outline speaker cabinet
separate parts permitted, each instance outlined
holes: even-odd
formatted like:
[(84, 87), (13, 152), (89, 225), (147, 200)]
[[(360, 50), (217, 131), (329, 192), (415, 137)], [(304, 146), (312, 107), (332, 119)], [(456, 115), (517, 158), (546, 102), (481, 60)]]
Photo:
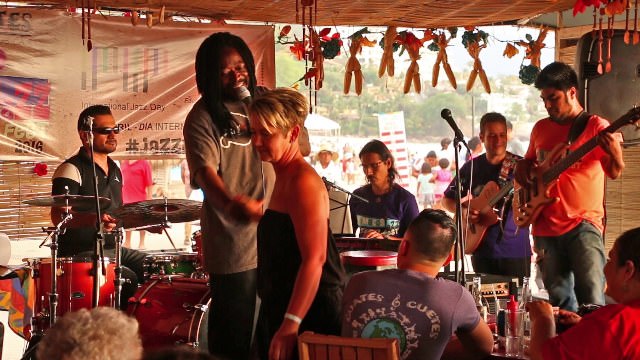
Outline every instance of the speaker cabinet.
[[(614, 30), (610, 45), (611, 71), (598, 74), (598, 65), (602, 63), (602, 69), (605, 70), (609, 52), (609, 39), (604, 31), (602, 44), (598, 43), (597, 32), (594, 39), (590, 32), (582, 36), (578, 43), (575, 62), (580, 84), (580, 100), (588, 111), (614, 121), (628, 111), (633, 105), (640, 105), (640, 44), (630, 45), (624, 43), (624, 30)], [(640, 215), (640, 194), (637, 190), (637, 185), (640, 178), (640, 147), (628, 145), (640, 144), (640, 133), (634, 125), (622, 127), (624, 142), (623, 155), (626, 165), (621, 177), (615, 180), (607, 180), (605, 194), (607, 224), (605, 234), (605, 247), (607, 251), (611, 248), (616, 238), (623, 232), (637, 226)]]
[[(580, 38), (577, 47), (575, 66), (580, 82), (579, 97), (588, 112), (602, 116), (613, 122), (635, 105), (640, 107), (640, 44), (624, 44), (624, 30), (618, 29), (612, 31), (613, 37), (608, 37), (608, 31), (603, 30), (603, 40), (598, 42), (598, 31), (593, 38), (591, 32), (587, 33)], [(640, 131), (634, 126), (626, 126), (621, 129), (624, 140), (624, 145), (640, 144)], [(611, 66), (610, 71), (606, 72), (607, 64), (610, 60)]]

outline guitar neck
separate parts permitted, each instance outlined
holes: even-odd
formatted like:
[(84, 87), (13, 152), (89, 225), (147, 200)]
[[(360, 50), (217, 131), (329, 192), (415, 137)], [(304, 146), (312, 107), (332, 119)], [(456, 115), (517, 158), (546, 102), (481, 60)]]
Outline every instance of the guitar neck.
[(567, 154), (568, 155), (558, 162), (542, 175), (543, 183), (547, 184), (558, 177), (559, 175), (579, 160), (590, 151), (594, 149), (597, 145), (597, 139), (598, 138), (594, 137), (582, 145), (577, 149)]
[(488, 203), (489, 206), (492, 207), (503, 198), (507, 196), (510, 193), (514, 186), (512, 181), (510, 181), (502, 187), (490, 200)]
[[(589, 140), (575, 150), (567, 154), (567, 156), (560, 160), (542, 175), (542, 182), (546, 185), (556, 178), (564, 171), (597, 146), (597, 136), (594, 136)], [(634, 107), (606, 128), (602, 130), (599, 134), (607, 132), (612, 133), (616, 131), (624, 125), (631, 124), (637, 121), (640, 114), (640, 108)]]

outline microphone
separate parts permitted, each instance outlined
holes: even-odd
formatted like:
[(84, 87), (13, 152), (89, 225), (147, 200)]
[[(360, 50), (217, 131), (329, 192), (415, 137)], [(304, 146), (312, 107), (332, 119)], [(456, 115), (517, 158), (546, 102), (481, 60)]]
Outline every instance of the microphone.
[(87, 132), (91, 132), (93, 128), (94, 117), (89, 115), (85, 117), (84, 124), (84, 131)]
[(93, 151), (93, 145), (94, 136), (92, 131), (93, 129), (94, 117), (89, 115), (85, 118), (85, 131), (88, 135), (89, 141), (91, 145), (91, 151)]
[[(243, 85), (234, 88), (237, 100), (241, 101), (248, 107), (251, 103), (252, 99), (251, 94), (247, 87)], [(232, 120), (229, 125), (228, 129), (224, 131), (223, 136), (226, 137), (233, 138), (242, 135), (241, 128), (237, 122)], [(247, 125), (248, 128), (248, 122)]]
[(245, 105), (249, 106), (252, 100), (251, 98), (251, 94), (247, 87), (243, 85), (239, 86), (240, 87), (235, 88), (236, 95), (238, 100), (242, 101)]
[(465, 145), (465, 147), (468, 147), (464, 139), (464, 136), (462, 132), (456, 123), (452, 116), (451, 110), (444, 108), (441, 112), (441, 117), (446, 120), (449, 125), (453, 130), (454, 131), (454, 135), (457, 140)]

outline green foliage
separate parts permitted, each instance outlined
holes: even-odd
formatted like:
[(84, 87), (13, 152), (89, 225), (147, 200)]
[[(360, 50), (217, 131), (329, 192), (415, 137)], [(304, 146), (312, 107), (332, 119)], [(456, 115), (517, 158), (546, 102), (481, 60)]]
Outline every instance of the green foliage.
[(276, 62), (277, 66), (276, 77), (276, 87), (287, 87), (291, 86), (304, 75), (305, 71), (304, 66), (304, 61), (298, 61), (292, 56), (290, 52), (278, 51), (276, 54)]
[(521, 66), (519, 74), (519, 78), (520, 78), (523, 84), (530, 85), (534, 83), (539, 73), (540, 73), (541, 69), (534, 65), (528, 65), (524, 66)]

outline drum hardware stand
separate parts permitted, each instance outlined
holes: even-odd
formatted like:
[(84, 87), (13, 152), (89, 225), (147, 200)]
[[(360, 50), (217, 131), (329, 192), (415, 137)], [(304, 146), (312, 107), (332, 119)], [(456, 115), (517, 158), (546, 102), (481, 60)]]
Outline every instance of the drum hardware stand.
[(123, 235), (124, 231), (122, 227), (120, 227), (115, 230), (115, 252), (114, 287), (115, 291), (114, 298), (114, 306), (116, 309), (120, 309), (121, 302), (120, 295), (121, 297), (122, 286), (126, 280), (122, 278), (121, 251), (123, 239)]
[(174, 250), (178, 250), (177, 249), (171, 237), (167, 231), (166, 229), (171, 226), (168, 217), (168, 199), (165, 195), (164, 200), (164, 206), (165, 218), (163, 224), (163, 230), (165, 234), (169, 240)]
[[(50, 245), (45, 245), (51, 248), (51, 291), (49, 294), (49, 325), (53, 326), (56, 320), (58, 299), (57, 286), (57, 272), (58, 258), (57, 254), (58, 246), (58, 236), (64, 234), (66, 230), (64, 227), (74, 216), (68, 211), (69, 207), (68, 200), (66, 200), (65, 212), (62, 215), (62, 220), (54, 227), (41, 228), (43, 231), (49, 234), (39, 246), (41, 248), (49, 237), (51, 240)], [(67, 189), (67, 196), (68, 194), (68, 187)]]
[[(32, 320), (32, 335), (29, 341), (27, 349), (21, 358), (23, 360), (35, 359), (35, 352), (44, 334), (44, 329), (40, 326), (47, 317), (49, 321), (49, 327), (53, 326), (56, 320), (58, 299), (57, 286), (57, 269), (58, 259), (57, 255), (58, 245), (58, 236), (64, 234), (66, 230), (65, 226), (74, 216), (69, 212), (68, 199), (65, 202), (65, 211), (62, 215), (62, 220), (54, 227), (42, 227), (42, 231), (47, 233), (48, 235), (38, 247), (46, 246), (50, 247), (52, 259), (51, 268), (51, 291), (49, 294), (49, 309), (40, 314), (35, 315)], [(51, 244), (45, 245), (47, 239), (51, 239)], [(66, 193), (68, 196), (68, 187)], [(39, 315), (40, 319), (36, 319)]]

